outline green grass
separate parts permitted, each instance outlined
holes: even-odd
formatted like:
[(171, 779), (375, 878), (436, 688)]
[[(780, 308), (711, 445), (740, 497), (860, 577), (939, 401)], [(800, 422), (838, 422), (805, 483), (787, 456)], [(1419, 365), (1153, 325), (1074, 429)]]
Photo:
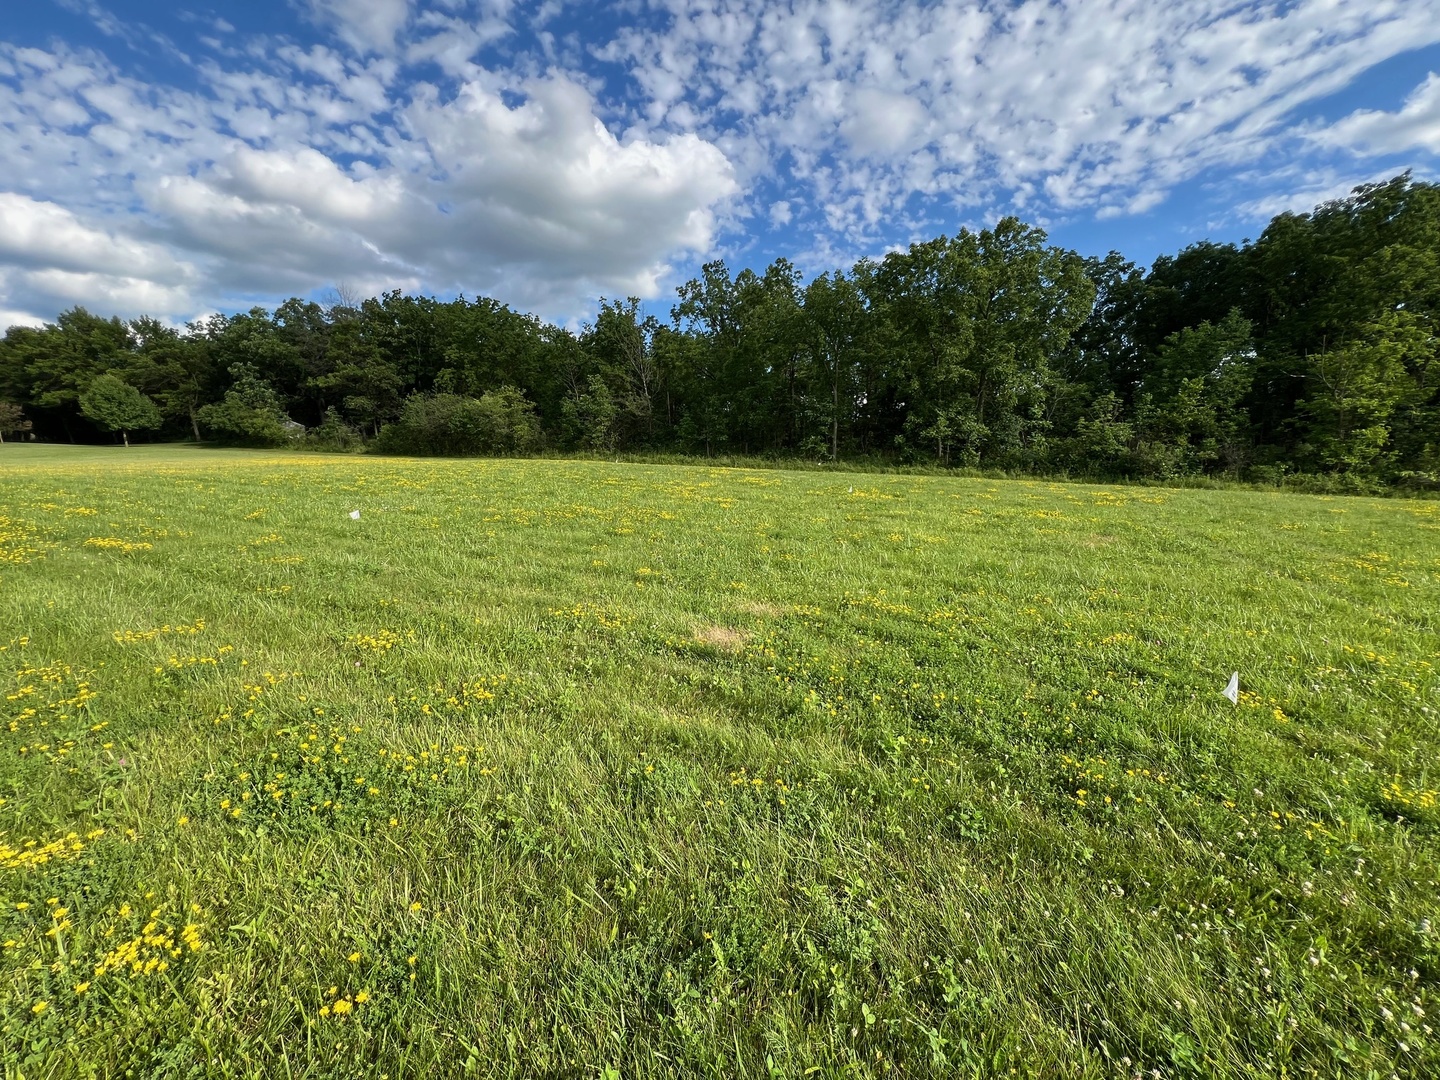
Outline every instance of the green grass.
[[(1437, 715), (1440, 711), (1440, 504), (1259, 493), (573, 462), (437, 462), (145, 448), (115, 449), (0, 448), (0, 673), (6, 684), (0, 766), (0, 1040), (7, 1076), (1134, 1076), (1433, 1076), (1440, 1072)], [(1220, 695), (1232, 669), (1242, 673), (1238, 707)]]

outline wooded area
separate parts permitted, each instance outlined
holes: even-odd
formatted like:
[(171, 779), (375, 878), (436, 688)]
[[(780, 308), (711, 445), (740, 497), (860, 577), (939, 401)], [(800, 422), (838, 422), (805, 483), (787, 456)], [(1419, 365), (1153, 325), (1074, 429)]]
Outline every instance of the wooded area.
[(926, 462), (1108, 478), (1219, 475), (1265, 481), (1299, 473), (1330, 476), (1337, 485), (1440, 485), (1440, 188), (1405, 174), (1304, 214), (1280, 214), (1253, 243), (1197, 243), (1142, 270), (1118, 254), (1092, 259), (1049, 244), (1045, 232), (1010, 217), (977, 234), (965, 230), (805, 281), (785, 259), (758, 273), (712, 262), (682, 287), (666, 322), (644, 312), (637, 300), (602, 301), (596, 318), (577, 334), (485, 298), (448, 301), (399, 293), (326, 306), (300, 299), (173, 328), (153, 318), (107, 320), (76, 307), (42, 328), (12, 327), (0, 343), (0, 430), (54, 440), (128, 439), (136, 430), (237, 444), (359, 447), (410, 453), (525, 453), (542, 447)]

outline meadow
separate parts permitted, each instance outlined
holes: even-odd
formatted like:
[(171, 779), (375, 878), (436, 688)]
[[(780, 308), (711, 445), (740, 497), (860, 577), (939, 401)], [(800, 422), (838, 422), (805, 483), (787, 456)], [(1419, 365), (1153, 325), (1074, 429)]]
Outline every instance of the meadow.
[[(142, 447), (115, 449), (0, 446), (0, 1055), (7, 1077), (831, 1076), (1300, 1077), (1440, 1076), (1440, 753), (1440, 503), (917, 476), (547, 461), (435, 461)], [(1238, 669), (1239, 703), (1220, 693)]]

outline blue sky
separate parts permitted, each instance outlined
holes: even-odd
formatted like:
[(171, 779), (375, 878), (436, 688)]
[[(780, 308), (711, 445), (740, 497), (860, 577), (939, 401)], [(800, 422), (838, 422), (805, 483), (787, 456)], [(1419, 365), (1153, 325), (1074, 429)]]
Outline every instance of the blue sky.
[(637, 295), (664, 314), (677, 284), (711, 257), (760, 268), (782, 254), (811, 274), (1013, 212), (1087, 255), (1115, 249), (1142, 264), (1197, 240), (1253, 238), (1279, 210), (1302, 210), (1408, 168), (1421, 178), (1440, 177), (1440, 0), (1303, 0), (1250, 4), (1221, 0), (1078, 0), (1074, 3), (856, 0), (620, 0), (265, 0), (212, 6), (127, 0), (37, 0), (7, 5), (0, 29), (0, 325), (46, 319), (77, 303), (104, 314), (154, 314), (174, 321), (343, 288), (362, 295), (387, 289), (488, 295), (566, 323), (585, 318), (599, 296)]

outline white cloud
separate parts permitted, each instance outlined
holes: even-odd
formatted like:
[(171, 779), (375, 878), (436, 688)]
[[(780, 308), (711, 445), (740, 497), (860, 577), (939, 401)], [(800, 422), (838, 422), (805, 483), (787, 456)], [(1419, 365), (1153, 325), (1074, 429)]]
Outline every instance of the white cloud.
[[(71, 299), (175, 317), (346, 281), (366, 290), (390, 286), (486, 292), (569, 319), (596, 294), (659, 296), (677, 263), (713, 255), (739, 221), (806, 222), (811, 254), (832, 266), (863, 252), (1017, 209), (1033, 220), (1094, 213), (1117, 217), (1145, 213), (1205, 170), (1271, 169), (1278, 157), (1342, 146), (1361, 154), (1440, 148), (1440, 80), (1433, 76), (1395, 113), (1360, 111), (1317, 133), (1294, 127), (1293, 110), (1340, 90), (1377, 62), (1440, 39), (1440, 0), (1295, 0), (1282, 4), (1202, 0), (933, 0), (634, 0), (614, 8), (626, 22), (609, 42), (583, 41), (570, 30), (561, 0), (304, 0), (326, 40), (312, 44), (226, 31), (225, 45), (193, 64), (194, 88), (147, 83), (91, 50), (0, 47), (0, 308), (48, 315)], [(527, 17), (541, 44), (528, 54), (516, 30)]]
[[(425, 83), (394, 91), (394, 65), (316, 49), (277, 50), (277, 71), (204, 69), (209, 93), (162, 92), (126, 80), (95, 55), (0, 50), (13, 73), (8, 85), (0, 67), (0, 107), (16, 120), (0, 131), (0, 155), (19, 164), (10, 176), (18, 190), (0, 194), (0, 263), (12, 266), (0, 302), (40, 311), (84, 299), (122, 311), (172, 315), (284, 292), (306, 293), (340, 278), (370, 291), (391, 287), (503, 292), (506, 300), (572, 316), (596, 293), (658, 295), (675, 256), (710, 249), (719, 210), (738, 190), (733, 167), (720, 148), (692, 133), (615, 135), (600, 119), (589, 91), (563, 74), (518, 80), (482, 70), (450, 93)], [(119, 223), (108, 231), (81, 224), (81, 208)], [(54, 202), (35, 197), (36, 190), (54, 191)]]
[(87, 224), (65, 208), (12, 193), (0, 193), (0, 264), (8, 265), (3, 294), (11, 304), (18, 302), (33, 311), (57, 311), (77, 304), (94, 303), (129, 312), (184, 310), (195, 302), (193, 291), (198, 276), (193, 264), (175, 258), (165, 246)]
[(188, 309), (194, 302), (193, 293), (183, 286), (170, 286), (134, 276), (43, 268), (25, 275), (25, 292), (47, 300), (56, 311), (78, 305), (95, 305), (102, 311), (149, 312), (169, 312)]
[(1324, 144), (1344, 147), (1358, 154), (1393, 154), (1418, 150), (1440, 154), (1440, 74), (1432, 73), (1408, 97), (1398, 112), (1358, 110), (1312, 136)]
[(192, 276), (194, 268), (175, 259), (162, 245), (138, 241), (83, 224), (72, 212), (55, 204), (12, 193), (0, 192), (0, 257), (13, 264), (64, 271), (94, 271), (176, 284)]
[(764, 146), (763, 162), (791, 159), (834, 225), (856, 244), (868, 239), (914, 194), (965, 205), (1024, 202), (1013, 195), (1038, 185), (1054, 210), (1073, 213), (1100, 206), (1113, 215), (1140, 213), (1157, 204), (1171, 187), (1216, 166), (1231, 167), (1259, 160), (1288, 135), (1288, 116), (1296, 106), (1342, 89), (1364, 70), (1398, 53), (1440, 40), (1440, 0), (1375, 0), (1362, 6), (1319, 0), (1270, 5), (1191, 0), (1159, 5), (1145, 0), (1087, 0), (1083, 2), (941, 0), (921, 6), (881, 1), (649, 0), (668, 17), (661, 31), (632, 29), (603, 55), (626, 63), (647, 97), (646, 116), (667, 117), (681, 101), (714, 99), (743, 113), (733, 128)]
[(559, 76), (526, 83), (527, 100), (512, 108), (482, 85), (466, 86), (454, 102), (417, 102), (406, 115), (411, 127), (423, 139), (446, 178), (440, 192), (447, 204), (444, 216), (430, 214), (428, 235), (443, 230), (454, 239), (497, 255), (506, 263), (533, 263), (569, 279), (587, 279), (612, 289), (630, 288), (653, 296), (666, 252), (707, 250), (712, 240), (716, 221), (711, 207), (738, 191), (729, 162), (716, 147), (692, 134), (620, 143), (595, 116), (589, 95), (579, 85)]
[(863, 88), (855, 93), (845, 109), (845, 117), (841, 124), (841, 129), (850, 146), (863, 155), (875, 154), (892, 155), (911, 148), (915, 136), (925, 124), (927, 117), (926, 109), (916, 100), (905, 95), (872, 88)]
[[(1349, 197), (1357, 187), (1387, 181), (1394, 177), (1394, 169), (1387, 169), (1357, 176), (1347, 172), (1343, 176), (1330, 168), (1315, 174), (1302, 174), (1297, 171), (1289, 176), (1291, 186), (1280, 192), (1241, 202), (1232, 209), (1237, 220), (1263, 224), (1283, 213), (1308, 214), (1320, 205)], [(1427, 179), (1422, 175), (1417, 174), (1416, 179)]]
[(333, 28), (344, 41), (359, 52), (388, 52), (394, 45), (396, 37), (410, 17), (411, 0), (308, 0), (308, 5), (318, 21)]

